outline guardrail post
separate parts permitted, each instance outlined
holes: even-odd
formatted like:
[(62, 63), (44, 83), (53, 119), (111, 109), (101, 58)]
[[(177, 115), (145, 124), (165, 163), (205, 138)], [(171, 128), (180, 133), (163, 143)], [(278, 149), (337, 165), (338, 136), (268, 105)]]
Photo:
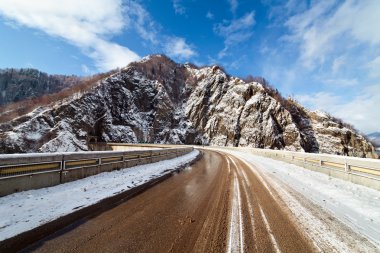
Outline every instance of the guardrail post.
[(351, 166), (346, 163), (348, 162), (345, 162), (345, 171), (346, 173), (350, 173), (351, 171)]
[(98, 159), (98, 173), (102, 172), (101, 171), (102, 162), (102, 158), (100, 156)]
[(60, 176), (59, 183), (62, 184), (63, 178), (63, 172), (65, 168), (64, 154), (62, 157), (60, 168)]

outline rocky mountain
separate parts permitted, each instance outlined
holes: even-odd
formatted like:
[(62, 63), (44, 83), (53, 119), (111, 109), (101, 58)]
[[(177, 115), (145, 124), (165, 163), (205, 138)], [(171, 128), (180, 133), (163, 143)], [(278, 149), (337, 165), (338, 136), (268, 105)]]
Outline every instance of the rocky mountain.
[(367, 137), (376, 147), (380, 147), (380, 132), (373, 132), (375, 133), (368, 134)]
[(28, 114), (0, 125), (0, 151), (6, 153), (39, 151), (46, 152), (88, 150), (89, 136), (95, 136), (98, 141), (113, 142), (143, 142), (189, 144), (202, 144), (226, 146), (243, 146), (349, 155), (352, 156), (377, 158), (374, 148), (365, 138), (342, 122), (324, 113), (308, 111), (292, 99), (285, 99), (275, 90), (265, 85), (255, 82), (247, 82), (227, 74), (219, 66), (214, 66), (199, 68), (190, 64), (177, 64), (165, 56), (155, 55), (134, 63), (103, 79), (88, 91), (76, 94), (45, 107), (41, 107)]
[(53, 75), (49, 75), (45, 73), (39, 71), (35, 69), (10, 69), (0, 69), (0, 106), (8, 103), (17, 102), (29, 98), (33, 98), (38, 97), (42, 95), (51, 93), (56, 92), (63, 89), (79, 83), (81, 79), (75, 76)]

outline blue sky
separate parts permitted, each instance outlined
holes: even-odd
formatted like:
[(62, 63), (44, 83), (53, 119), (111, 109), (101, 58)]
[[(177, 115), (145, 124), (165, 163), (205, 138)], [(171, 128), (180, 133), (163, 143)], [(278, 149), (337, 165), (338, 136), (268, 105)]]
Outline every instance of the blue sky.
[(283, 1), (277, 0), (144, 0), (0, 0), (0, 68), (13, 67), (33, 67), (49, 73), (86, 75), (124, 66), (149, 54), (164, 53), (179, 62), (192, 62), (198, 65), (221, 64), (230, 74), (242, 77), (249, 75), (264, 77), (285, 96), (291, 95), (310, 109), (321, 109), (343, 119), (365, 133), (380, 131), (380, 0)]

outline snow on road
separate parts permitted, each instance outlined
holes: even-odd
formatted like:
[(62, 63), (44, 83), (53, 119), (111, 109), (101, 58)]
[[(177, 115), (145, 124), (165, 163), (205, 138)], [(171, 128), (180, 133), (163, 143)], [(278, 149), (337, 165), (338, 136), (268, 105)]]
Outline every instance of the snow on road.
[(77, 210), (96, 203), (103, 199), (133, 188), (153, 179), (171, 172), (181, 166), (194, 160), (200, 151), (194, 150), (194, 151), (181, 157), (150, 164), (137, 166), (130, 168), (110, 172), (106, 172), (79, 180), (51, 187), (27, 191), (16, 193), (0, 198), (0, 241), (1, 241), (49, 222)]
[[(305, 210), (289, 192), (289, 188), (299, 193), (345, 224), (352, 228), (353, 230), (366, 237), (380, 249), (380, 191), (339, 179), (331, 177), (325, 174), (312, 171), (295, 165), (255, 155), (246, 151), (234, 151), (220, 150), (234, 155), (246, 161), (270, 183), (278, 192), (298, 219), (309, 224), (305, 225), (313, 227), (321, 232), (326, 233), (325, 237), (338, 248), (340, 247), (340, 251), (346, 251), (344, 245), (339, 245), (339, 238), (333, 238), (334, 236), (328, 228), (323, 231), (325, 225), (319, 221), (311, 214), (308, 221), (307, 218), (308, 214), (304, 213)], [(329, 234), (331, 238), (327, 238)]]

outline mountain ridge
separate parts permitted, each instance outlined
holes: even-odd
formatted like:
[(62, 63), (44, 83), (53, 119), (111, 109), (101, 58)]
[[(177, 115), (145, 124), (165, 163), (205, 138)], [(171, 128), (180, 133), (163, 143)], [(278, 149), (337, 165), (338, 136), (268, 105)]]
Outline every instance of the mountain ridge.
[(380, 132), (374, 132), (367, 135), (367, 136), (370, 141), (376, 146), (374, 147), (378, 147), (379, 149), (380, 145)]
[(243, 146), (348, 155), (352, 156), (377, 158), (373, 146), (362, 136), (342, 122), (324, 113), (309, 111), (292, 99), (285, 99), (273, 90), (257, 82), (246, 82), (239, 78), (229, 76), (218, 65), (199, 68), (191, 64), (178, 64), (163, 55), (154, 55), (142, 59), (101, 80), (90, 90), (61, 101), (0, 125), (0, 151), (4, 153), (39, 151), (44, 152), (88, 150), (88, 136), (96, 136), (99, 141), (126, 142), (146, 142), (184, 144), (206, 144), (224, 146)]
[(42, 95), (53, 93), (77, 84), (81, 81), (80, 77), (73, 75), (51, 75), (33, 68), (22, 68), (20, 69), (12, 68), (0, 69), (0, 106), (6, 104), (20, 101), (26, 99), (36, 98)]

